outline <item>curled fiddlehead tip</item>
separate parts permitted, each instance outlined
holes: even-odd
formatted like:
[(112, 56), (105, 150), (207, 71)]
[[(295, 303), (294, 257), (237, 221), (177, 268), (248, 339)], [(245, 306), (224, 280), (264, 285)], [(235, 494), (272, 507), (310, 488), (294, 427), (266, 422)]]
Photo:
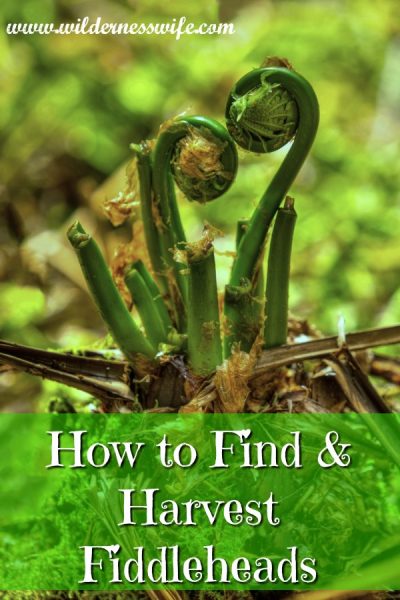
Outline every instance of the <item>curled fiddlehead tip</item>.
[(179, 120), (186, 122), (186, 134), (178, 140), (175, 146), (171, 161), (171, 168), (177, 185), (189, 200), (204, 203), (216, 199), (227, 191), (231, 185), (235, 177), (237, 169), (237, 153), (235, 145), (225, 128), (217, 122), (208, 118), (191, 116)]
[(229, 96), (226, 111), (227, 128), (237, 144), (248, 150), (261, 153), (272, 152), (282, 147), (293, 138), (297, 130), (299, 122), (299, 112), (297, 103), (292, 93), (278, 81), (273, 81), (275, 75), (279, 81), (279, 72), (291, 73), (290, 65), (286, 66), (279, 65), (269, 62), (267, 67), (254, 70), (243, 77), (238, 81)]

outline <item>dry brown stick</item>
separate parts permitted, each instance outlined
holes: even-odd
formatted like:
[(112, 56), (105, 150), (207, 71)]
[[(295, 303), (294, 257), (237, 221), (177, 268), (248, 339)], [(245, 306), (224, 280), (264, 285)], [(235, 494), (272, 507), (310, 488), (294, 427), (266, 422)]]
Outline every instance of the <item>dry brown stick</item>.
[(72, 374), (83, 375), (109, 381), (118, 380), (125, 382), (128, 380), (127, 374), (128, 364), (126, 361), (105, 359), (99, 356), (85, 356), (46, 350), (22, 345), (0, 340), (0, 353), (4, 356), (8, 356), (18, 358), (33, 363), (44, 365), (50, 368)]
[[(255, 367), (253, 377), (258, 376), (268, 369), (286, 365), (290, 363), (323, 357), (340, 351), (337, 337), (333, 336), (314, 340), (303, 343), (283, 346), (263, 352), (258, 362)], [(395, 326), (351, 333), (346, 336), (346, 347), (351, 351), (355, 351), (380, 346), (390, 345), (400, 343), (400, 325)]]
[(385, 356), (378, 354), (374, 354), (370, 366), (370, 373), (386, 380), (396, 385), (400, 386), (400, 362), (399, 360), (389, 356)]
[[(11, 343), (0, 339), (0, 353), (38, 363), (69, 373), (82, 374), (98, 378), (124, 380), (125, 370), (128, 364), (124, 361), (108, 360), (100, 358), (94, 358), (75, 356), (70, 354), (43, 350)], [(263, 352), (254, 370), (254, 376), (261, 374), (267, 369), (285, 365), (290, 363), (327, 356), (340, 350), (336, 337), (332, 336), (314, 340), (303, 343), (284, 346)], [(400, 325), (390, 327), (347, 334), (347, 348), (352, 351), (392, 344), (400, 343)], [(7, 362), (3, 358), (2, 363)]]
[(374, 387), (368, 377), (361, 369), (357, 361), (347, 349), (342, 351), (340, 358), (332, 356), (324, 360), (328, 364), (335, 373), (336, 378), (352, 409), (358, 413), (391, 413), (390, 408)]
[[(8, 365), (29, 373), (57, 381), (86, 391), (103, 400), (131, 399), (127, 386), (123, 386), (123, 392), (119, 393), (120, 385), (115, 386), (115, 380), (125, 380), (125, 370), (129, 364), (124, 361), (119, 361), (80, 357), (62, 353), (46, 351), (10, 343), (0, 340), (0, 364)], [(304, 343), (283, 346), (278, 348), (263, 352), (254, 370), (252, 378), (259, 376), (269, 369), (309, 359), (315, 359), (337, 353), (341, 349), (338, 344), (337, 338), (333, 336)], [(393, 344), (400, 343), (400, 325), (390, 327), (347, 334), (347, 348), (351, 351)]]
[[(130, 387), (130, 376), (128, 369), (133, 373), (132, 369), (127, 362), (83, 357), (64, 354), (36, 349), (15, 344), (8, 345), (0, 340), (0, 374), (9, 370), (19, 370), (73, 387), (89, 393), (102, 401), (105, 407), (114, 403), (134, 401), (135, 396)], [(177, 410), (184, 401), (183, 378), (177, 366), (180, 362), (176, 359), (173, 366), (172, 362), (161, 366), (158, 371), (154, 372), (150, 382), (142, 385), (147, 391), (143, 409), (149, 409), (158, 406), (161, 412), (165, 409)]]
[(134, 401), (134, 395), (129, 386), (119, 381), (105, 381), (94, 377), (90, 377), (83, 375), (79, 375), (56, 369), (39, 363), (35, 363), (21, 358), (0, 353), (0, 363), (5, 364), (28, 373), (71, 386), (91, 394), (106, 403), (111, 403), (115, 401)]

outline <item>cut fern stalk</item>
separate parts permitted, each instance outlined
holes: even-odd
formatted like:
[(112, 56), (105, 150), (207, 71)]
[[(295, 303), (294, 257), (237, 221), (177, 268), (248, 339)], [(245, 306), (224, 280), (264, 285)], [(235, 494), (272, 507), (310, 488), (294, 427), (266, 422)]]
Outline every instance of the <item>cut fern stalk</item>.
[[(227, 321), (227, 330), (224, 339), (224, 352), (226, 357), (230, 356), (234, 344), (239, 349), (246, 352), (250, 351), (262, 327), (264, 303), (264, 272), (262, 262), (256, 272), (253, 283), (246, 279), (241, 285), (237, 286), (227, 285), (225, 289), (225, 314)], [(248, 227), (249, 220), (245, 219), (240, 219), (237, 224), (236, 237), (236, 250), (238, 249), (240, 242)]]
[(297, 216), (294, 207), (293, 198), (287, 197), (283, 208), (278, 210), (273, 230), (269, 252), (266, 291), (266, 317), (264, 329), (264, 340), (266, 349), (286, 344), (287, 340), (288, 312), (289, 284), (291, 253), (294, 230)]
[(167, 343), (168, 333), (167, 329), (164, 325), (156, 305), (153, 301), (152, 295), (143, 278), (137, 270), (133, 268), (125, 275), (125, 282), (131, 295), (133, 303), (136, 307), (145, 331), (147, 337), (153, 346), (158, 349), (159, 345), (163, 343)]
[(139, 354), (153, 360), (157, 350), (145, 337), (131, 316), (114, 282), (109, 269), (95, 240), (87, 233), (79, 222), (75, 222), (68, 230), (68, 238), (76, 253), (93, 299), (114, 340), (129, 361), (135, 362)]
[[(257, 336), (258, 334), (262, 323), (264, 307), (264, 287), (265, 283), (264, 278), (264, 269), (263, 265), (264, 259), (264, 254), (262, 254), (252, 282), (253, 310), (250, 322), (254, 329), (257, 329)], [(243, 236), (247, 231), (249, 223), (249, 219), (242, 219), (237, 222), (236, 241), (236, 251), (239, 247), (239, 245)], [(256, 336), (254, 336), (254, 341)]]
[(131, 148), (135, 153), (137, 161), (137, 166), (140, 189), (140, 196), (141, 214), (146, 242), (146, 246), (153, 272), (164, 294), (168, 291), (168, 286), (164, 271), (166, 264), (159, 233), (155, 220), (154, 213), (154, 201), (152, 183), (151, 148), (147, 141), (140, 144), (131, 144)]
[(220, 333), (220, 323), (214, 254), (214, 250), (211, 241), (201, 240), (200, 242), (186, 245), (186, 251), (188, 270), (188, 357), (189, 363), (194, 373), (200, 376), (206, 376), (212, 373), (222, 362), (222, 347)]
[(174, 327), (174, 326), (160, 290), (157, 284), (144, 264), (141, 260), (138, 260), (133, 263), (132, 267), (141, 275), (150, 293), (153, 302), (157, 310), (159, 316), (162, 321), (164, 329), (168, 334)]

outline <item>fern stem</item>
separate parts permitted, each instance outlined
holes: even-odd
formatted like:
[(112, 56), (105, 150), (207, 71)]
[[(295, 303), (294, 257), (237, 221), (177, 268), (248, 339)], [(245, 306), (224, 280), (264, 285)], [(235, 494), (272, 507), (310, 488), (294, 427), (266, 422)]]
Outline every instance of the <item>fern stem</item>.
[(166, 262), (163, 251), (159, 231), (157, 227), (154, 212), (154, 202), (152, 182), (151, 150), (148, 143), (144, 142), (140, 144), (131, 144), (131, 149), (133, 149), (136, 155), (140, 189), (140, 195), (141, 213), (147, 249), (153, 272), (164, 294), (168, 291), (168, 286), (164, 271)]
[(143, 278), (137, 270), (133, 268), (125, 275), (125, 281), (138, 312), (148, 339), (154, 347), (158, 348), (159, 344), (167, 342), (168, 334), (160, 315), (154, 302), (150, 291)]
[(189, 274), (188, 279), (188, 353), (189, 363), (194, 373), (198, 375), (205, 376), (213, 372), (222, 361), (222, 347), (220, 333), (220, 324), (215, 266), (214, 251), (211, 243), (202, 245), (199, 249), (200, 244), (187, 244), (186, 250)]
[(266, 291), (266, 317), (264, 331), (264, 340), (266, 349), (286, 344), (287, 340), (288, 310), (289, 287), (290, 265), (293, 235), (297, 216), (294, 207), (294, 200), (287, 197), (284, 208), (279, 208), (273, 230), (269, 252)]
[[(235, 343), (242, 351), (249, 352), (261, 330), (263, 313), (264, 297), (264, 271), (262, 261), (256, 273), (253, 283), (246, 279), (240, 286), (227, 285), (225, 289), (225, 316), (227, 320), (227, 331), (224, 337), (224, 353), (227, 358), (232, 352), (232, 347)], [(236, 250), (239, 246), (240, 242), (248, 227), (249, 219), (242, 219), (237, 222), (236, 239)]]
[[(278, 84), (290, 93), (296, 103), (298, 110), (298, 125), (293, 144), (280, 167), (263, 195), (250, 220), (248, 228), (239, 245), (237, 256), (233, 266), (230, 285), (239, 285), (243, 278), (252, 279), (255, 270), (264, 247), (267, 233), (276, 212), (298, 173), (310, 149), (315, 137), (318, 125), (319, 115), (318, 103), (313, 88), (302, 76), (286, 68), (259, 68), (247, 74), (236, 84), (234, 92), (239, 95), (244, 95), (258, 86), (268, 84)], [(262, 151), (262, 142), (254, 142), (255, 151)]]
[[(205, 202), (221, 196), (230, 186), (235, 176), (237, 168), (237, 154), (235, 145), (225, 128), (216, 121), (199, 116), (179, 117), (166, 124), (161, 130), (153, 154), (153, 182), (156, 202), (163, 225), (160, 230), (161, 242), (169, 273), (169, 279), (173, 277), (181, 295), (182, 311), (186, 311), (187, 289), (187, 278), (182, 272), (186, 267), (174, 259), (173, 251), (187, 241), (179, 214), (174, 187), (174, 177), (187, 199)], [(201, 160), (205, 154), (210, 160), (210, 149), (220, 148), (215, 160), (215, 172), (208, 173), (209, 164), (203, 165)], [(190, 166), (194, 171), (185, 172), (185, 166), (180, 163), (183, 147), (190, 158)], [(200, 144), (202, 153), (197, 149)], [(188, 144), (182, 144), (186, 140)]]
[(156, 353), (156, 349), (146, 338), (136, 324), (128, 310), (112, 278), (110, 271), (96, 242), (84, 229), (79, 222), (75, 222), (68, 230), (68, 238), (78, 257), (84, 275), (92, 296), (102, 317), (115, 341), (129, 361), (134, 362), (138, 355), (143, 355), (148, 358), (153, 359)]
[(144, 264), (141, 260), (138, 260), (133, 263), (132, 267), (141, 275), (151, 295), (152, 300), (163, 323), (163, 326), (168, 333), (174, 326), (163, 298), (160, 290), (155, 281)]

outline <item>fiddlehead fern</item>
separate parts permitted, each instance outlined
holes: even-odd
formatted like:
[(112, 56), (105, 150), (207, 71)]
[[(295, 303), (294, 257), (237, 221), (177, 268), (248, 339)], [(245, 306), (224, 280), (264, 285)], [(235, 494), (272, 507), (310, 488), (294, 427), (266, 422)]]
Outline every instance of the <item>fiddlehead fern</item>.
[[(237, 152), (231, 134), (240, 146), (256, 152), (270, 152), (278, 149), (294, 138), (293, 144), (246, 226), (239, 226), (236, 257), (225, 296), (225, 354), (229, 356), (233, 343), (239, 343), (242, 349), (249, 352), (262, 327), (263, 302), (260, 291), (263, 279), (263, 257), (268, 229), (287, 191), (302, 165), (314, 139), (318, 124), (318, 104), (313, 90), (306, 80), (290, 69), (290, 65), (281, 62), (248, 73), (238, 82), (229, 98), (226, 111), (227, 124), (230, 134), (216, 121), (199, 116), (179, 117), (163, 125), (156, 141), (135, 146), (141, 190), (142, 213), (149, 255), (161, 292), (147, 271), (134, 269), (128, 277), (135, 300), (142, 314), (149, 340), (144, 343), (136, 333), (136, 346), (142, 345), (142, 354), (153, 355), (156, 347), (174, 332), (176, 324), (180, 334), (188, 334), (188, 360), (196, 374), (209, 374), (222, 361), (218, 303), (212, 242), (187, 243), (175, 195), (175, 183), (190, 201), (207, 202), (220, 196), (229, 188), (235, 177), (237, 168)], [(286, 331), (286, 311), (270, 310), (265, 331), (267, 345), (279, 343)], [(270, 265), (268, 299), (273, 298), (276, 278)], [(99, 304), (104, 304), (104, 299), (96, 288)], [(279, 325), (276, 331), (274, 314), (279, 314)], [(171, 316), (164, 304), (163, 295), (167, 300)], [(271, 302), (270, 307), (277, 307), (280, 302)], [(268, 262), (275, 261), (273, 252)], [(132, 355), (136, 352), (128, 348), (128, 353)]]
[[(214, 120), (199, 116), (190, 116), (175, 118), (162, 127), (153, 152), (153, 182), (156, 206), (160, 219), (159, 229), (162, 247), (170, 282), (172, 271), (183, 309), (185, 307), (187, 292), (187, 281), (181, 271), (187, 267), (174, 260), (173, 251), (181, 244), (187, 241), (180, 217), (173, 185), (173, 178), (188, 199), (203, 202), (212, 200), (222, 195), (230, 186), (234, 179), (237, 168), (237, 154), (235, 145), (224, 127)], [(177, 304), (177, 295), (175, 289), (172, 294), (174, 303)]]
[(257, 69), (247, 74), (239, 80), (229, 97), (226, 110), (227, 126), (232, 136), (239, 145), (249, 150), (261, 153), (272, 152), (282, 147), (294, 137), (294, 142), (280, 167), (264, 193), (249, 222), (247, 230), (240, 241), (225, 298), (225, 315), (230, 334), (225, 344), (225, 351), (228, 356), (231, 352), (232, 340), (241, 341), (242, 336), (237, 334), (236, 327), (240, 323), (239, 304), (232, 301), (231, 290), (247, 289), (257, 276), (269, 228), (278, 208), (299, 171), (310, 149), (316, 134), (319, 120), (318, 102), (313, 89), (303, 77), (288, 68), (274, 66)]
[(239, 286), (243, 278), (252, 279), (260, 254), (264, 247), (267, 232), (274, 216), (300, 169), (310, 149), (315, 137), (319, 120), (318, 102), (313, 89), (307, 81), (299, 74), (286, 68), (276, 67), (267, 67), (252, 71), (239, 80), (229, 97), (226, 112), (227, 126), (235, 140), (239, 145), (255, 152), (271, 152), (281, 147), (294, 137), (293, 144), (270, 184), (263, 195), (250, 220), (248, 228), (241, 241), (233, 268), (230, 283)]

